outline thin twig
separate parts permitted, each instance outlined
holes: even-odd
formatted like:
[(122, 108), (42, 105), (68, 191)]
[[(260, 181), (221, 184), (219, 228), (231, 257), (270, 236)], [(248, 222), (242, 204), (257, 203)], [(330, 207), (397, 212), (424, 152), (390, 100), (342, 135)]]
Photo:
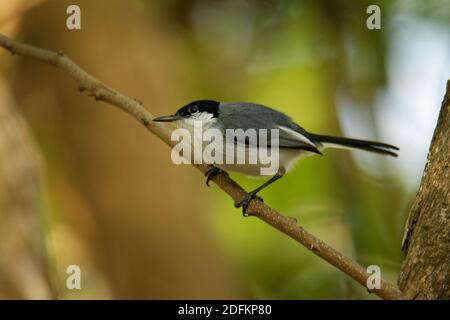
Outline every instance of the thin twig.
[[(67, 72), (78, 84), (79, 90), (87, 92), (89, 96), (93, 96), (96, 100), (100, 100), (113, 105), (123, 110), (135, 118), (149, 130), (169, 146), (173, 146), (176, 142), (171, 141), (171, 128), (161, 123), (151, 121), (154, 117), (138, 102), (107, 86), (85, 71), (64, 54), (38, 48), (9, 38), (0, 33), (0, 45), (12, 53), (29, 57), (54, 66)], [(365, 268), (328, 245), (308, 232), (291, 219), (280, 214), (259, 200), (251, 201), (249, 208), (251, 215), (255, 216), (298, 242), (311, 251), (367, 288), (367, 280), (370, 275)], [(237, 203), (246, 195), (245, 190), (225, 174), (218, 174), (211, 179)], [(368, 291), (375, 294), (384, 299), (402, 299), (402, 294), (395, 286), (381, 279), (381, 289), (368, 289)], [(193, 165), (204, 173), (209, 168), (205, 165)]]

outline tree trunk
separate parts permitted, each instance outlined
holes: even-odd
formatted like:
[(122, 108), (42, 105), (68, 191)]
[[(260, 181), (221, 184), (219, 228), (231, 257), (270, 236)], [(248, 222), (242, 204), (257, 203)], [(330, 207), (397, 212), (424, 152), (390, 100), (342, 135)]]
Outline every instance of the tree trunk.
[(450, 299), (450, 219), (448, 207), (449, 203), (449, 159), (450, 143), (449, 138), (450, 130), (450, 79), (447, 84), (447, 89), (442, 104), (438, 121), (429, 151), (428, 158), (419, 190), (410, 211), (406, 227), (402, 248), (406, 252), (406, 257), (402, 265), (398, 283), (400, 288), (407, 299)]
[(24, 120), (13, 107), (13, 101), (8, 90), (0, 77), (0, 216), (0, 299), (49, 299), (53, 296), (48, 275), (47, 260), (44, 245), (44, 239), (39, 212), (39, 163), (37, 153), (26, 124)]

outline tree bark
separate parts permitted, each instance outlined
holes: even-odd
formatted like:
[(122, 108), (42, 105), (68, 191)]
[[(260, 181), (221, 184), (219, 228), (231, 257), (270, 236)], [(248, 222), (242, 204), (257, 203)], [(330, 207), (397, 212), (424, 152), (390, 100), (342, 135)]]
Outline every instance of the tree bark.
[(449, 139), (450, 127), (450, 79), (447, 83), (447, 89), (443, 100), (439, 117), (430, 148), (427, 161), (419, 190), (412, 205), (407, 222), (402, 248), (405, 252), (406, 256), (401, 268), (398, 284), (407, 299), (450, 299), (450, 219), (448, 207), (449, 203), (449, 159), (450, 143)]

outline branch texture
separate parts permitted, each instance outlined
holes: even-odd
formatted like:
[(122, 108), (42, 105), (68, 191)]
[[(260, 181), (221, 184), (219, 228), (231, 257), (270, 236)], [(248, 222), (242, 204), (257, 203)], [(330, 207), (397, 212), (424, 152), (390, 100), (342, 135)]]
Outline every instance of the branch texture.
[[(65, 71), (77, 82), (79, 90), (87, 92), (89, 96), (93, 96), (96, 100), (100, 100), (116, 106), (131, 115), (169, 146), (173, 146), (176, 142), (170, 140), (172, 129), (168, 126), (151, 120), (155, 118), (143, 107), (142, 103), (130, 98), (107, 86), (85, 71), (63, 54), (46, 50), (16, 41), (0, 34), (0, 45), (12, 53), (32, 58), (54, 66)], [(283, 216), (259, 200), (253, 200), (248, 208), (251, 215), (256, 217), (300, 243), (309, 250), (349, 276), (365, 287), (369, 276), (365, 268), (328, 245), (308, 232), (296, 223), (294, 219)], [(211, 179), (237, 203), (248, 193), (225, 174), (218, 174)], [(384, 299), (402, 299), (401, 292), (393, 285), (381, 279), (381, 289), (367, 290)], [(205, 174), (208, 165), (193, 165)]]
[(449, 187), (450, 181), (449, 176), (450, 166), (449, 162), (450, 146), (450, 79), (447, 83), (447, 90), (443, 100), (438, 122), (429, 151), (428, 158), (418, 193), (410, 210), (402, 246), (406, 253), (406, 257), (402, 265), (399, 280), (399, 285), (407, 298), (412, 299), (450, 299), (450, 242)]

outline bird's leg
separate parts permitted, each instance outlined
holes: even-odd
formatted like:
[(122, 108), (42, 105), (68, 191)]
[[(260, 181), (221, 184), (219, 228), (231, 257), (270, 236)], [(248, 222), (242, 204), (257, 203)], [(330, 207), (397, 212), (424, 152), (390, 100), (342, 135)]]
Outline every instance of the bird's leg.
[(250, 192), (238, 203), (235, 205), (237, 208), (242, 207), (242, 213), (244, 217), (248, 217), (247, 209), (250, 203), (253, 199), (257, 198), (262, 201), (262, 198), (258, 197), (256, 194), (260, 191), (268, 186), (285, 175), (285, 168), (280, 168), (276, 174), (263, 184), (261, 186)]
[(204, 175), (208, 178), (206, 180), (206, 184), (209, 188), (209, 181), (216, 175), (220, 173), (224, 173), (228, 175), (227, 172), (226, 172), (219, 168), (214, 166), (211, 166), (205, 173)]

